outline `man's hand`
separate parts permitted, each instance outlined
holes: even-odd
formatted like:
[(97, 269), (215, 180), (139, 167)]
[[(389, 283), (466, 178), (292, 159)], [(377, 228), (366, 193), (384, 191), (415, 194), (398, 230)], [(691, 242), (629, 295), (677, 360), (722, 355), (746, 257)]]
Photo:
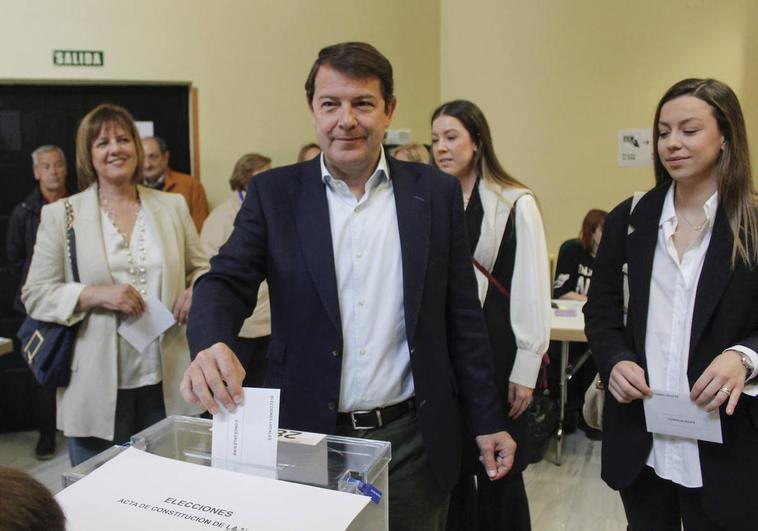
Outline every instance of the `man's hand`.
[(646, 383), (644, 370), (637, 363), (630, 361), (620, 361), (613, 366), (611, 373), (608, 388), (614, 398), (620, 403), (626, 403), (652, 395), (652, 392)]
[(485, 469), (490, 480), (497, 480), (502, 478), (511, 470), (514, 460), (517, 445), (510, 435), (504, 431), (491, 434), (480, 435), (476, 437), (476, 441), (480, 449), (480, 455), (479, 459)]
[(242, 382), (245, 376), (245, 371), (236, 355), (223, 343), (217, 343), (209, 348), (198, 353), (195, 359), (186, 370), (181, 383), (180, 391), (185, 401), (194, 405), (202, 404), (212, 415), (219, 412), (217, 401), (223, 404), (227, 410), (232, 411), (243, 399)]
[(716, 410), (727, 401), (726, 414), (732, 415), (745, 385), (745, 369), (742, 364), (739, 352), (732, 350), (727, 350), (718, 355), (709, 365), (695, 383), (690, 394), (690, 399), (694, 401), (708, 412)]

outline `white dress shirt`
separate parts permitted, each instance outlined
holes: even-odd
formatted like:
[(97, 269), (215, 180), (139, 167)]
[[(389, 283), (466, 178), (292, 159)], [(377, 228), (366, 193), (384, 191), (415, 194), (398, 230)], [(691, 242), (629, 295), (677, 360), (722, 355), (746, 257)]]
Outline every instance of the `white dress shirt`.
[(321, 155), (321, 167), (328, 203), (343, 340), (343, 353), (339, 407), (340, 412), (367, 410), (394, 404), (414, 396), (414, 387), (405, 325), (401, 247), (393, 187), (383, 149), (377, 168), (366, 184), (364, 195), (358, 200), (344, 182), (331, 176)]
[[(159, 383), (162, 379), (159, 345), (159, 339), (150, 343), (144, 352), (139, 352), (118, 334), (118, 389), (131, 389)], [(148, 216), (145, 215), (144, 209), (140, 208), (131, 236), (129, 246), (134, 261), (147, 270), (147, 294), (160, 298), (163, 266), (162, 251)], [(130, 266), (128, 259), (129, 254), (123, 243), (123, 238), (106, 214), (101, 209), (101, 222), (107, 260), (115, 284), (133, 284), (133, 275), (129, 273)], [(142, 254), (140, 244), (145, 246), (145, 264), (139, 259)], [(144, 243), (140, 241), (144, 234)], [(139, 290), (139, 286), (134, 287)]]
[[(646, 334), (645, 351), (650, 386), (653, 390), (672, 391), (688, 397), (690, 389), (687, 375), (692, 321), (697, 288), (712, 233), (714, 221), (718, 207), (718, 192), (714, 193), (703, 206), (706, 222), (701, 232), (679, 260), (673, 237), (679, 223), (674, 206), (674, 187), (673, 183), (665, 198), (660, 220), (651, 278)], [(688, 488), (703, 487), (697, 440), (664, 435), (653, 434), (653, 445), (646, 464), (654, 469), (658, 476)], [(737, 345), (731, 348), (745, 352), (754, 360), (758, 359), (754, 351)]]

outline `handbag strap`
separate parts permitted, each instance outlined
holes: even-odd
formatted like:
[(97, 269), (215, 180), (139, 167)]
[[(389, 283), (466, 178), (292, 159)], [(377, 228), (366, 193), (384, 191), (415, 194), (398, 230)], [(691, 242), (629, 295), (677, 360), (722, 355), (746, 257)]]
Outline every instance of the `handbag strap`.
[[(502, 285), (479, 261), (472, 257), (472, 263), (476, 269), (480, 271), (487, 279), (489, 283), (493, 286), (506, 298), (510, 298), (509, 290)], [(526, 195), (530, 192), (524, 192), (515, 199), (509, 213), (509, 220), (515, 213), (517, 201)], [(498, 249), (502, 243), (502, 239), (498, 245)]]
[(74, 218), (73, 207), (68, 199), (64, 199), (66, 231), (66, 253), (71, 267), (73, 279), (77, 284), (80, 280), (79, 277), (76, 250), (76, 240), (74, 228)]
[(472, 256), (472, 262), (475, 268), (479, 270), (488, 280), (490, 284), (494, 286), (504, 297), (509, 298), (509, 291), (483, 266), (475, 259)]

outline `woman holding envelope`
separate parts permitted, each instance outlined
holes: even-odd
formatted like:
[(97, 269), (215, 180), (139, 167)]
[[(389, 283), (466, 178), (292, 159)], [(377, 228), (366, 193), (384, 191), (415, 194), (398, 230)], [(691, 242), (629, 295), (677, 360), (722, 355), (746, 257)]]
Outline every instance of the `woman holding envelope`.
[(126, 442), (131, 435), (170, 414), (196, 414), (180, 397), (179, 382), (190, 361), (184, 328), (192, 297), (192, 282), (209, 267), (183, 197), (141, 187), (143, 150), (134, 121), (126, 109), (112, 105), (100, 105), (85, 116), (77, 130), (77, 167), (79, 186), (83, 191), (69, 198), (73, 211), (79, 281), (74, 283), (66, 255), (66, 223), (63, 201), (43, 207), (39, 231), (27, 281), (21, 294), (28, 313), (36, 319), (70, 325), (81, 321), (73, 353), (71, 383), (58, 391), (58, 427), (67, 436), (72, 467), (114, 444)]
[[(758, 224), (744, 120), (738, 100), (729, 86), (712, 79), (686, 79), (670, 87), (657, 106), (653, 128), (656, 186), (634, 203), (628, 198), (607, 216), (585, 311), (587, 336), (603, 381), (608, 382), (603, 425), (602, 477), (613, 488), (619, 490), (631, 530), (684, 530), (756, 529), (750, 509), (758, 481), (758, 402), (746, 384), (755, 377), (758, 358)], [(624, 317), (625, 287), (628, 278), (628, 313)]]

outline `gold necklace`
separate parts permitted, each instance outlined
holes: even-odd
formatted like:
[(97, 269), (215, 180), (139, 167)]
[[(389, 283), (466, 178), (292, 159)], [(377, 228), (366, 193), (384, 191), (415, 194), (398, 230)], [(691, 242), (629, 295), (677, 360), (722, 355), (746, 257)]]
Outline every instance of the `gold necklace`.
[(695, 231), (701, 231), (704, 227), (706, 224), (708, 220), (707, 215), (706, 217), (701, 224), (698, 225), (694, 224), (688, 220), (686, 216), (681, 212), (676, 213)]

